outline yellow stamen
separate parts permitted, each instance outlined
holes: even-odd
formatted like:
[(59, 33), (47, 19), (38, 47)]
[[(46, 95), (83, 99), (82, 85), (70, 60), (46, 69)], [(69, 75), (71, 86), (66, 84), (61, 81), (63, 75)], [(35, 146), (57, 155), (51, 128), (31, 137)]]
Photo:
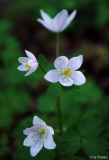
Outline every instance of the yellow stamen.
[(26, 60), (26, 63), (28, 63), (28, 60)]
[(72, 72), (71, 73), (70, 68), (68, 68), (68, 69), (63, 71), (62, 74), (66, 77), (68, 77)]
[(28, 68), (29, 71), (31, 67), (27, 64), (26, 63), (25, 68), (29, 67)]

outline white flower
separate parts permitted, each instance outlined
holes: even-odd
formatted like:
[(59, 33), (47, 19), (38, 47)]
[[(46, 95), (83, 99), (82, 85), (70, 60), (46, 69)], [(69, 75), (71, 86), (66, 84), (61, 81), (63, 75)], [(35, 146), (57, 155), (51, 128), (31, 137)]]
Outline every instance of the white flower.
[(64, 9), (62, 11), (57, 14), (54, 18), (53, 20), (48, 14), (47, 14), (42, 10), (40, 10), (42, 18), (43, 18), (43, 20), (38, 18), (37, 21), (39, 22), (45, 27), (49, 30), (53, 32), (60, 32), (64, 30), (70, 23), (74, 18), (76, 14), (77, 11), (75, 10), (72, 12), (70, 16), (68, 16), (68, 11)]
[(37, 69), (38, 65), (37, 59), (35, 57), (31, 52), (25, 50), (27, 57), (21, 57), (17, 60), (23, 65), (18, 66), (17, 69), (21, 71), (29, 71), (24, 75), (27, 76), (29, 75)]
[(24, 141), (23, 144), (25, 146), (30, 146), (30, 153), (32, 157), (33, 155), (33, 157), (37, 155), (40, 150), (41, 150), (43, 146), (43, 144), (45, 148), (50, 149), (54, 149), (56, 146), (56, 144), (54, 143), (52, 135), (54, 135), (54, 131), (52, 127), (46, 125), (46, 123), (42, 120), (36, 116), (34, 116), (33, 121), (33, 125), (35, 125), (30, 128), (25, 129), (23, 132), (26, 136), (27, 134), (27, 136)]
[(73, 84), (77, 85), (81, 85), (85, 83), (86, 80), (83, 74), (79, 71), (74, 71), (80, 68), (80, 67), (83, 61), (83, 56), (81, 55), (77, 57), (74, 57), (69, 60), (68, 59), (67, 57), (63, 56), (58, 57), (54, 62), (54, 65), (56, 69), (50, 70), (44, 77), (47, 81), (54, 82), (58, 82), (58, 81), (64, 86), (72, 86)]

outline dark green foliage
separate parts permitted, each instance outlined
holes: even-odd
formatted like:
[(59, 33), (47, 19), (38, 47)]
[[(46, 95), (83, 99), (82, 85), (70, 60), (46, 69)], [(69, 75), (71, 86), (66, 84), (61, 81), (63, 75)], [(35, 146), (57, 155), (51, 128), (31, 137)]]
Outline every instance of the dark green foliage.
[(86, 159), (75, 156), (69, 155), (66, 156), (60, 160), (86, 160)]
[(54, 83), (52, 83), (49, 87), (47, 91), (47, 93), (48, 97), (52, 100), (53, 99), (55, 99), (61, 95), (62, 91), (62, 87), (60, 83), (58, 82)]
[(48, 64), (46, 59), (41, 53), (38, 57), (38, 62), (41, 67), (42, 67), (45, 72), (49, 71), (48, 70)]

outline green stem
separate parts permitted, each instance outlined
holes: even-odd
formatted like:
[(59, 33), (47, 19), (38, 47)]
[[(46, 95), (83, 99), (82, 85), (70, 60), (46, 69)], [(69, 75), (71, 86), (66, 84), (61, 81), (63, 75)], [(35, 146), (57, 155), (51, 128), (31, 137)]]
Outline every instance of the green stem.
[(56, 57), (59, 57), (59, 33), (56, 33)]
[(58, 114), (59, 123), (60, 135), (62, 132), (62, 127), (61, 114), (60, 104), (60, 100), (58, 96), (57, 100), (57, 104)]
[[(62, 124), (61, 115), (60, 102), (60, 98), (58, 96), (57, 101), (57, 105), (58, 115), (59, 123), (60, 135), (62, 132)], [(57, 33), (56, 36), (56, 58), (60, 57), (59, 56), (59, 33)]]
[(39, 65), (39, 66), (42, 70), (44, 73), (45, 75), (46, 73), (43, 68), (42, 68), (40, 64)]

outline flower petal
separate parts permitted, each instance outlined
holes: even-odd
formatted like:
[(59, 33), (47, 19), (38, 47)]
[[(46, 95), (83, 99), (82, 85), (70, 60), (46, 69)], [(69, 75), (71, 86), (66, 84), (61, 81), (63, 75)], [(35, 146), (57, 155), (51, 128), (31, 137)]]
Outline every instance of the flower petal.
[(51, 18), (51, 17), (42, 10), (40, 10), (42, 18), (43, 18), (43, 20), (49, 23)]
[(31, 145), (30, 152), (31, 156), (33, 156), (33, 157), (37, 155), (40, 150), (42, 149), (43, 145), (43, 143), (39, 142), (37, 143), (35, 143), (32, 147)]
[(67, 10), (64, 9), (56, 15), (54, 19), (54, 23), (56, 26), (55, 27), (57, 32), (61, 30), (65, 24), (68, 16), (68, 14)]
[(78, 11), (74, 10), (67, 19), (65, 24), (61, 30), (62, 31), (66, 28), (75, 17), (77, 12)]
[(50, 70), (44, 77), (47, 81), (54, 82), (58, 82), (60, 77), (60, 74), (58, 70), (56, 69), (52, 70)]
[(50, 25), (51, 24), (44, 21), (43, 20), (38, 18), (37, 21), (40, 23), (49, 30), (53, 32), (55, 32), (54, 28)]
[(62, 70), (63, 66), (64, 67), (66, 68), (68, 64), (68, 58), (64, 56), (61, 56), (57, 58), (54, 62), (55, 69), (56, 67), (58, 70)]
[(31, 132), (24, 140), (23, 145), (26, 146), (31, 146), (35, 144), (34, 140), (33, 142), (33, 137), (32, 137), (34, 134), (34, 132)]
[(26, 50), (25, 51), (26, 55), (30, 58), (36, 60), (36, 57), (30, 52)]
[(29, 58), (25, 57), (22, 57), (18, 58), (18, 61), (23, 64), (25, 65), (26, 64), (26, 60), (29, 60)]
[(18, 70), (23, 71), (27, 71), (28, 69), (29, 68), (25, 68), (25, 65), (21, 65), (17, 67)]
[(50, 133), (50, 134), (54, 135), (54, 130), (51, 126), (47, 126), (47, 128)]
[(83, 61), (83, 56), (81, 54), (80, 56), (71, 58), (68, 63), (68, 66), (66, 66), (71, 68), (72, 71), (73, 69), (73, 71), (78, 69), (78, 67), (79, 69)]
[(33, 71), (29, 71), (23, 76), (27, 76), (31, 74), (32, 72), (33, 74)]
[(73, 75), (73, 78), (72, 78), (75, 85), (81, 85), (85, 83), (86, 82), (86, 78), (85, 77), (82, 73), (83, 72), (78, 71), (74, 71), (72, 75)]
[(33, 121), (33, 125), (41, 124), (42, 125), (46, 126), (46, 123), (42, 120), (36, 116), (34, 116)]
[(48, 149), (53, 149), (57, 146), (56, 145), (54, 142), (51, 134), (48, 134), (47, 139), (44, 139), (44, 147)]
[(64, 77), (62, 76), (59, 80), (60, 83), (64, 86), (72, 86), (73, 84), (73, 80), (69, 77)]
[(34, 72), (38, 67), (38, 63), (37, 62), (35, 63), (30, 64), (30, 68), (31, 66), (30, 71)]
[(24, 134), (27, 135), (28, 135), (32, 132), (36, 131), (36, 130), (35, 126), (30, 127), (32, 128), (27, 128), (24, 130), (23, 131)]

